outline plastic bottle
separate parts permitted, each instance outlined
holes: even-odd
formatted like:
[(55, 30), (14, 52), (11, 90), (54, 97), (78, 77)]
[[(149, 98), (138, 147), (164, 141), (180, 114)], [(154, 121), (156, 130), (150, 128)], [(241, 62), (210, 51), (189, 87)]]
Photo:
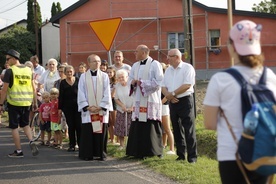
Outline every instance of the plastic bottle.
[(258, 108), (256, 104), (253, 104), (252, 109), (248, 112), (247, 113), (244, 120), (244, 133), (248, 135), (254, 136), (256, 131), (256, 128), (258, 123), (259, 115)]

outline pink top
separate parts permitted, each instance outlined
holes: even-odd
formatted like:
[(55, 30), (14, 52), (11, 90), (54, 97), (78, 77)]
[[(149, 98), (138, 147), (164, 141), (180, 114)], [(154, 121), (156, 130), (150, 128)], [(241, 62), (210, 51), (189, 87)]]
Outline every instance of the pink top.
[(51, 107), (51, 103), (49, 102), (47, 103), (45, 103), (41, 104), (40, 109), (39, 107), (39, 112), (40, 112), (42, 116), (42, 120), (45, 121), (50, 121), (50, 115)]

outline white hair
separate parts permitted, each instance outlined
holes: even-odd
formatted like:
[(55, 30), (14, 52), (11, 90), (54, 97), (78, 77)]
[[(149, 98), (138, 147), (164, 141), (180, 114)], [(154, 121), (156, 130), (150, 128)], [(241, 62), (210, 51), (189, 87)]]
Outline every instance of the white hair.
[(53, 62), (56, 67), (58, 64), (57, 60), (53, 58), (52, 58), (48, 60), (47, 64), (49, 65), (50, 62)]
[(128, 76), (128, 72), (124, 69), (121, 69), (117, 71), (116, 74), (116, 78), (117, 78), (121, 75)]
[(31, 68), (32, 70), (33, 68), (33, 63), (31, 61), (27, 61), (23, 64), (26, 66)]

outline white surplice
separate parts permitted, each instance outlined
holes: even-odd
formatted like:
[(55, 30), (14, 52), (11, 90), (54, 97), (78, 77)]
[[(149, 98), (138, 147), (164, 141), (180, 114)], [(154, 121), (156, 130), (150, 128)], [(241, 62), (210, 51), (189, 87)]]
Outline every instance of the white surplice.
[[(88, 110), (84, 113), (83, 108), (87, 106), (91, 106), (91, 104), (89, 104), (88, 95), (89, 91), (91, 94), (92, 90), (97, 90), (97, 86), (102, 87), (103, 91), (101, 99), (99, 104), (97, 105), (103, 108), (107, 109), (103, 116), (103, 123), (108, 123), (109, 115), (109, 111), (112, 111), (113, 109), (111, 98), (110, 85), (109, 78), (107, 74), (99, 70), (96, 72), (101, 72), (102, 80), (101, 79), (102, 83), (97, 85), (97, 77), (99, 77), (99, 75), (95, 76), (90, 75), (92, 79), (93, 83), (93, 88), (91, 89), (87, 89), (87, 86), (86, 75), (81, 75), (79, 80), (78, 89), (78, 108), (79, 112), (81, 112), (82, 119), (82, 123), (91, 123), (91, 114)], [(90, 70), (86, 71), (90, 73)]]
[[(154, 60), (150, 57), (148, 57), (147, 62), (151, 62), (147, 79), (143, 79), (144, 71), (146, 69), (146, 65), (140, 65), (140, 61), (136, 62), (132, 67), (131, 71), (129, 75), (129, 82), (130, 82), (135, 79), (135, 80), (139, 80), (143, 83), (141, 83), (141, 88), (137, 85), (137, 87), (134, 93), (133, 93), (135, 101), (134, 106), (134, 111), (132, 114), (132, 120), (134, 120), (138, 118), (140, 122), (141, 121), (146, 122), (147, 120), (148, 119), (153, 120), (157, 120), (161, 121), (162, 111), (161, 92), (161, 88), (160, 86), (162, 82), (163, 78), (163, 70), (161, 65), (158, 61)], [(141, 100), (146, 98), (147, 102), (147, 115), (146, 119), (139, 117), (140, 112)], [(144, 96), (142, 94), (141, 90), (142, 89)]]

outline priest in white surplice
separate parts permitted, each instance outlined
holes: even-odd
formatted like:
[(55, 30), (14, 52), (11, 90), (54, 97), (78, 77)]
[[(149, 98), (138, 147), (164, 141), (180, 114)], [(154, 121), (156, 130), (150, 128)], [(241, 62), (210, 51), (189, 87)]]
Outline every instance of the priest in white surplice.
[(157, 156), (162, 157), (163, 148), (162, 143), (161, 112), (162, 107), (161, 98), (161, 88), (160, 86), (163, 79), (163, 73), (161, 64), (157, 61), (152, 59), (149, 55), (150, 49), (145, 45), (139, 45), (136, 50), (135, 54), (137, 62), (133, 65), (129, 75), (129, 79), (131, 84), (131, 88), (130, 95), (134, 95), (134, 110), (132, 115), (132, 119), (126, 151), (126, 155), (135, 157), (139, 158), (143, 158), (149, 156)]
[(113, 110), (111, 99), (110, 85), (108, 75), (99, 69), (101, 62), (100, 56), (93, 54), (88, 57), (87, 61), (90, 68), (86, 73), (82, 74), (79, 80), (78, 91), (78, 109), (82, 115), (82, 125), (80, 142), (79, 153), (79, 158), (85, 160), (94, 160), (92, 159), (106, 160), (107, 133), (109, 115), (109, 111)]

